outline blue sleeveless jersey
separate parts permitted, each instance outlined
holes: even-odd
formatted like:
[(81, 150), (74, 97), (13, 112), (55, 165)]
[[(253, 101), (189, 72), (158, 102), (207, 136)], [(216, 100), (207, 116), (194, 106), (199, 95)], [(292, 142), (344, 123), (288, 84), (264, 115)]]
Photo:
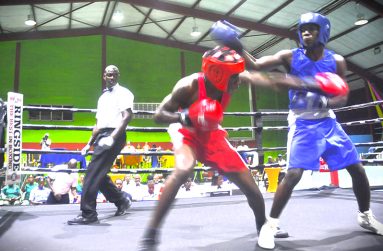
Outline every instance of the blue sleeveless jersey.
[[(303, 79), (309, 77), (314, 77), (317, 73), (322, 72), (329, 72), (336, 73), (336, 62), (333, 56), (335, 52), (325, 49), (323, 58), (317, 61), (313, 61), (304, 54), (305, 50), (301, 48), (297, 48), (292, 50), (292, 57), (290, 74), (291, 74)], [(303, 109), (304, 105), (303, 106), (301, 102), (297, 108), (296, 99), (293, 97), (300, 96), (305, 96), (307, 92), (298, 90), (290, 90), (289, 95), (290, 103), (289, 108), (292, 109), (296, 108)]]
[(297, 48), (292, 50), (293, 54), (291, 65), (291, 69), (290, 74), (303, 78), (305, 77), (312, 76), (320, 72), (329, 72), (336, 73), (336, 62), (334, 58), (334, 52), (329, 50), (325, 49), (323, 58), (317, 61), (312, 60), (305, 55), (305, 50), (301, 48)]

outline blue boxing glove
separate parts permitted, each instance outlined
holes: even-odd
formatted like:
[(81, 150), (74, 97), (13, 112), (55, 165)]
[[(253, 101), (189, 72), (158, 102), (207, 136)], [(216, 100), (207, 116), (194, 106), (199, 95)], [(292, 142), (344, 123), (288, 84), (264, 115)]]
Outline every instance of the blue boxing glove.
[(216, 41), (218, 44), (226, 46), (236, 51), (236, 52), (241, 54), (243, 51), (243, 46), (239, 39), (240, 32), (238, 28), (232, 24), (225, 20), (221, 20), (216, 22), (215, 22), (211, 28), (210, 29), (210, 35), (214, 41)]
[(325, 96), (312, 92), (297, 92), (292, 99), (291, 103), (290, 104), (290, 109), (303, 110), (315, 110), (326, 109), (328, 105), (328, 98)]

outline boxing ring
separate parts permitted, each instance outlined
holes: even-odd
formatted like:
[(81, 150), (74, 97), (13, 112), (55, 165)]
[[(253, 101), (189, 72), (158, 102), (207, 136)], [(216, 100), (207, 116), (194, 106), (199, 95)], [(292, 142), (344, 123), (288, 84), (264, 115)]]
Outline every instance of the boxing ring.
[[(140, 238), (155, 206), (155, 201), (134, 202), (127, 216), (114, 217), (115, 207), (108, 203), (99, 203), (97, 207), (101, 224), (70, 226), (65, 222), (79, 212), (79, 204), (32, 206), (4, 207), (0, 210), (0, 238), (1, 250), (14, 251), (30, 250), (49, 251), (53, 250), (62, 251), (74, 250), (83, 251), (126, 250), (132, 251), (136, 249)], [(382, 251), (383, 241), (382, 236), (375, 235), (359, 227), (356, 220), (356, 203), (354, 195), (350, 189), (337, 189), (330, 191), (295, 191), (282, 217), (281, 226), (291, 234), (289, 238), (276, 240), (276, 250), (321, 251), (325, 250), (342, 251)], [(248, 251), (265, 250), (256, 246), (257, 236), (253, 214), (248, 206), (244, 195), (234, 195), (232, 196), (183, 199), (176, 200), (162, 228), (160, 237), (161, 241), (158, 251), (179, 251), (183, 250), (208, 251)], [(372, 190), (371, 207), (378, 219), (383, 219), (383, 190)], [(264, 196), (266, 205), (266, 212), (270, 211), (273, 194), (267, 192)]]
[[(156, 203), (155, 201), (135, 202), (127, 215), (114, 218), (115, 206), (109, 203), (98, 203), (100, 224), (87, 226), (67, 226), (66, 221), (79, 213), (79, 204), (30, 206), (0, 206), (0, 250), (14, 251), (21, 250), (135, 250)], [(289, 238), (276, 241), (276, 250), (382, 250), (383, 238), (365, 231), (356, 222), (357, 203), (351, 188), (348, 175), (340, 171), (338, 189), (320, 190), (312, 186), (315, 180), (323, 179), (329, 183), (330, 173), (305, 173), (283, 214), (281, 226), (291, 234)], [(256, 246), (257, 235), (253, 215), (244, 196), (239, 190), (234, 190), (232, 196), (177, 199), (161, 230), (161, 244), (157, 250), (264, 250)], [(242, 152), (258, 151), (262, 157), (264, 151), (284, 151), (287, 147), (262, 147), (262, 131), (271, 130), (288, 130), (287, 126), (267, 127), (262, 125), (262, 116), (287, 115), (287, 112), (226, 112), (226, 116), (254, 116), (256, 127), (227, 127), (227, 131), (255, 131), (256, 147)], [(365, 159), (363, 162), (372, 187), (371, 196), (371, 208), (379, 221), (383, 221), (383, 176), (381, 166), (383, 160)], [(18, 168), (8, 166), (2, 169), (7, 178), (16, 181), (23, 175), (31, 173), (46, 173), (54, 171), (49, 168), (26, 166), (16, 163)], [(91, 131), (94, 126), (35, 125), (22, 123), (22, 130), (70, 130)], [(130, 173), (170, 173), (174, 168), (138, 169), (112, 169), (111, 173), (125, 174)], [(80, 154), (80, 151), (57, 150), (44, 151), (33, 149), (14, 149), (11, 155), (24, 153), (31, 154), (53, 153)], [(24, 106), (24, 110), (63, 110), (75, 112), (95, 112), (95, 109), (56, 108)], [(166, 132), (167, 128), (161, 127), (149, 127), (141, 128), (128, 126), (127, 131), (148, 132)], [(382, 118), (342, 123), (342, 126), (364, 125), (382, 123)], [(383, 102), (374, 102), (335, 109), (335, 112), (365, 108), (378, 105)], [(171, 151), (120, 153), (124, 155), (173, 155)], [(268, 215), (274, 194), (270, 192), (263, 192)], [(357, 146), (383, 147), (383, 141), (354, 144)], [(259, 165), (249, 167), (250, 169), (269, 168), (279, 166), (264, 164), (262, 160)], [(195, 171), (209, 171), (210, 167), (196, 167)], [(142, 111), (135, 111), (135, 113), (149, 115), (154, 112)], [(85, 168), (70, 171), (81, 173), (86, 172)], [(9, 152), (9, 147), (0, 151)]]

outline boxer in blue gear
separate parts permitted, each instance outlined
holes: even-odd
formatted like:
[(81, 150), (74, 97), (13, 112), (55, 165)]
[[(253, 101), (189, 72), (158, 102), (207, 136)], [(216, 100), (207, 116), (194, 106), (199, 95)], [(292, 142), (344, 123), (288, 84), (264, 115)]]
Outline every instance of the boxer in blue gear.
[[(338, 122), (332, 108), (345, 105), (347, 101), (347, 94), (334, 96), (299, 90), (289, 90), (289, 129), (287, 145), (287, 164), (288, 170), (286, 176), (280, 184), (276, 192), (268, 221), (264, 225), (261, 230), (258, 241), (258, 245), (266, 249), (271, 249), (275, 248), (274, 237), (274, 232), (279, 223), (279, 218), (291, 195), (294, 188), (301, 178), (304, 170), (319, 170), (321, 156), (326, 161), (331, 171), (345, 169), (350, 173), (352, 179), (353, 189), (359, 208), (357, 219), (360, 226), (377, 234), (383, 235), (383, 225), (376, 220), (370, 209), (370, 190), (368, 178), (353, 144)], [(313, 77), (318, 73), (325, 72), (334, 73), (345, 79), (346, 65), (344, 57), (324, 48), (330, 36), (331, 25), (327, 17), (317, 13), (306, 13), (301, 16), (298, 27), (298, 32), (301, 48), (280, 51), (273, 55), (256, 59), (244, 50), (243, 55), (246, 61), (246, 68), (254, 70), (262, 70), (281, 65), (285, 66), (287, 72), (302, 79)]]

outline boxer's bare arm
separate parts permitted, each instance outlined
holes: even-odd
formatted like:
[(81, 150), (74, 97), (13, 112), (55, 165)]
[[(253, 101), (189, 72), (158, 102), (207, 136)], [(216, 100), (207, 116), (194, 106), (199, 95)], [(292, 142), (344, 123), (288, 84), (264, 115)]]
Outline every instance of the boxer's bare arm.
[[(264, 87), (270, 88), (276, 91), (283, 89), (303, 89), (307, 90), (308, 88), (307, 84), (299, 78), (285, 73), (269, 72), (250, 71), (246, 71), (240, 74), (241, 83), (250, 84), (255, 86)], [(318, 91), (320, 90), (319, 86), (312, 85), (310, 91)]]
[(290, 69), (290, 65), (292, 56), (292, 51), (290, 50), (281, 50), (275, 54), (262, 57), (258, 59), (257, 59), (247, 52), (244, 52), (243, 55), (244, 58), (246, 63), (246, 68), (249, 70), (263, 71), (272, 69), (273, 67), (277, 67), (282, 65), (289, 73)]
[(193, 75), (183, 78), (177, 82), (171, 93), (166, 96), (161, 103), (157, 109), (154, 118), (155, 122), (165, 124), (175, 123), (180, 121), (180, 115), (178, 112), (180, 108), (187, 108), (193, 101), (195, 95), (196, 89), (196, 82), (195, 84), (196, 79), (193, 73)]

